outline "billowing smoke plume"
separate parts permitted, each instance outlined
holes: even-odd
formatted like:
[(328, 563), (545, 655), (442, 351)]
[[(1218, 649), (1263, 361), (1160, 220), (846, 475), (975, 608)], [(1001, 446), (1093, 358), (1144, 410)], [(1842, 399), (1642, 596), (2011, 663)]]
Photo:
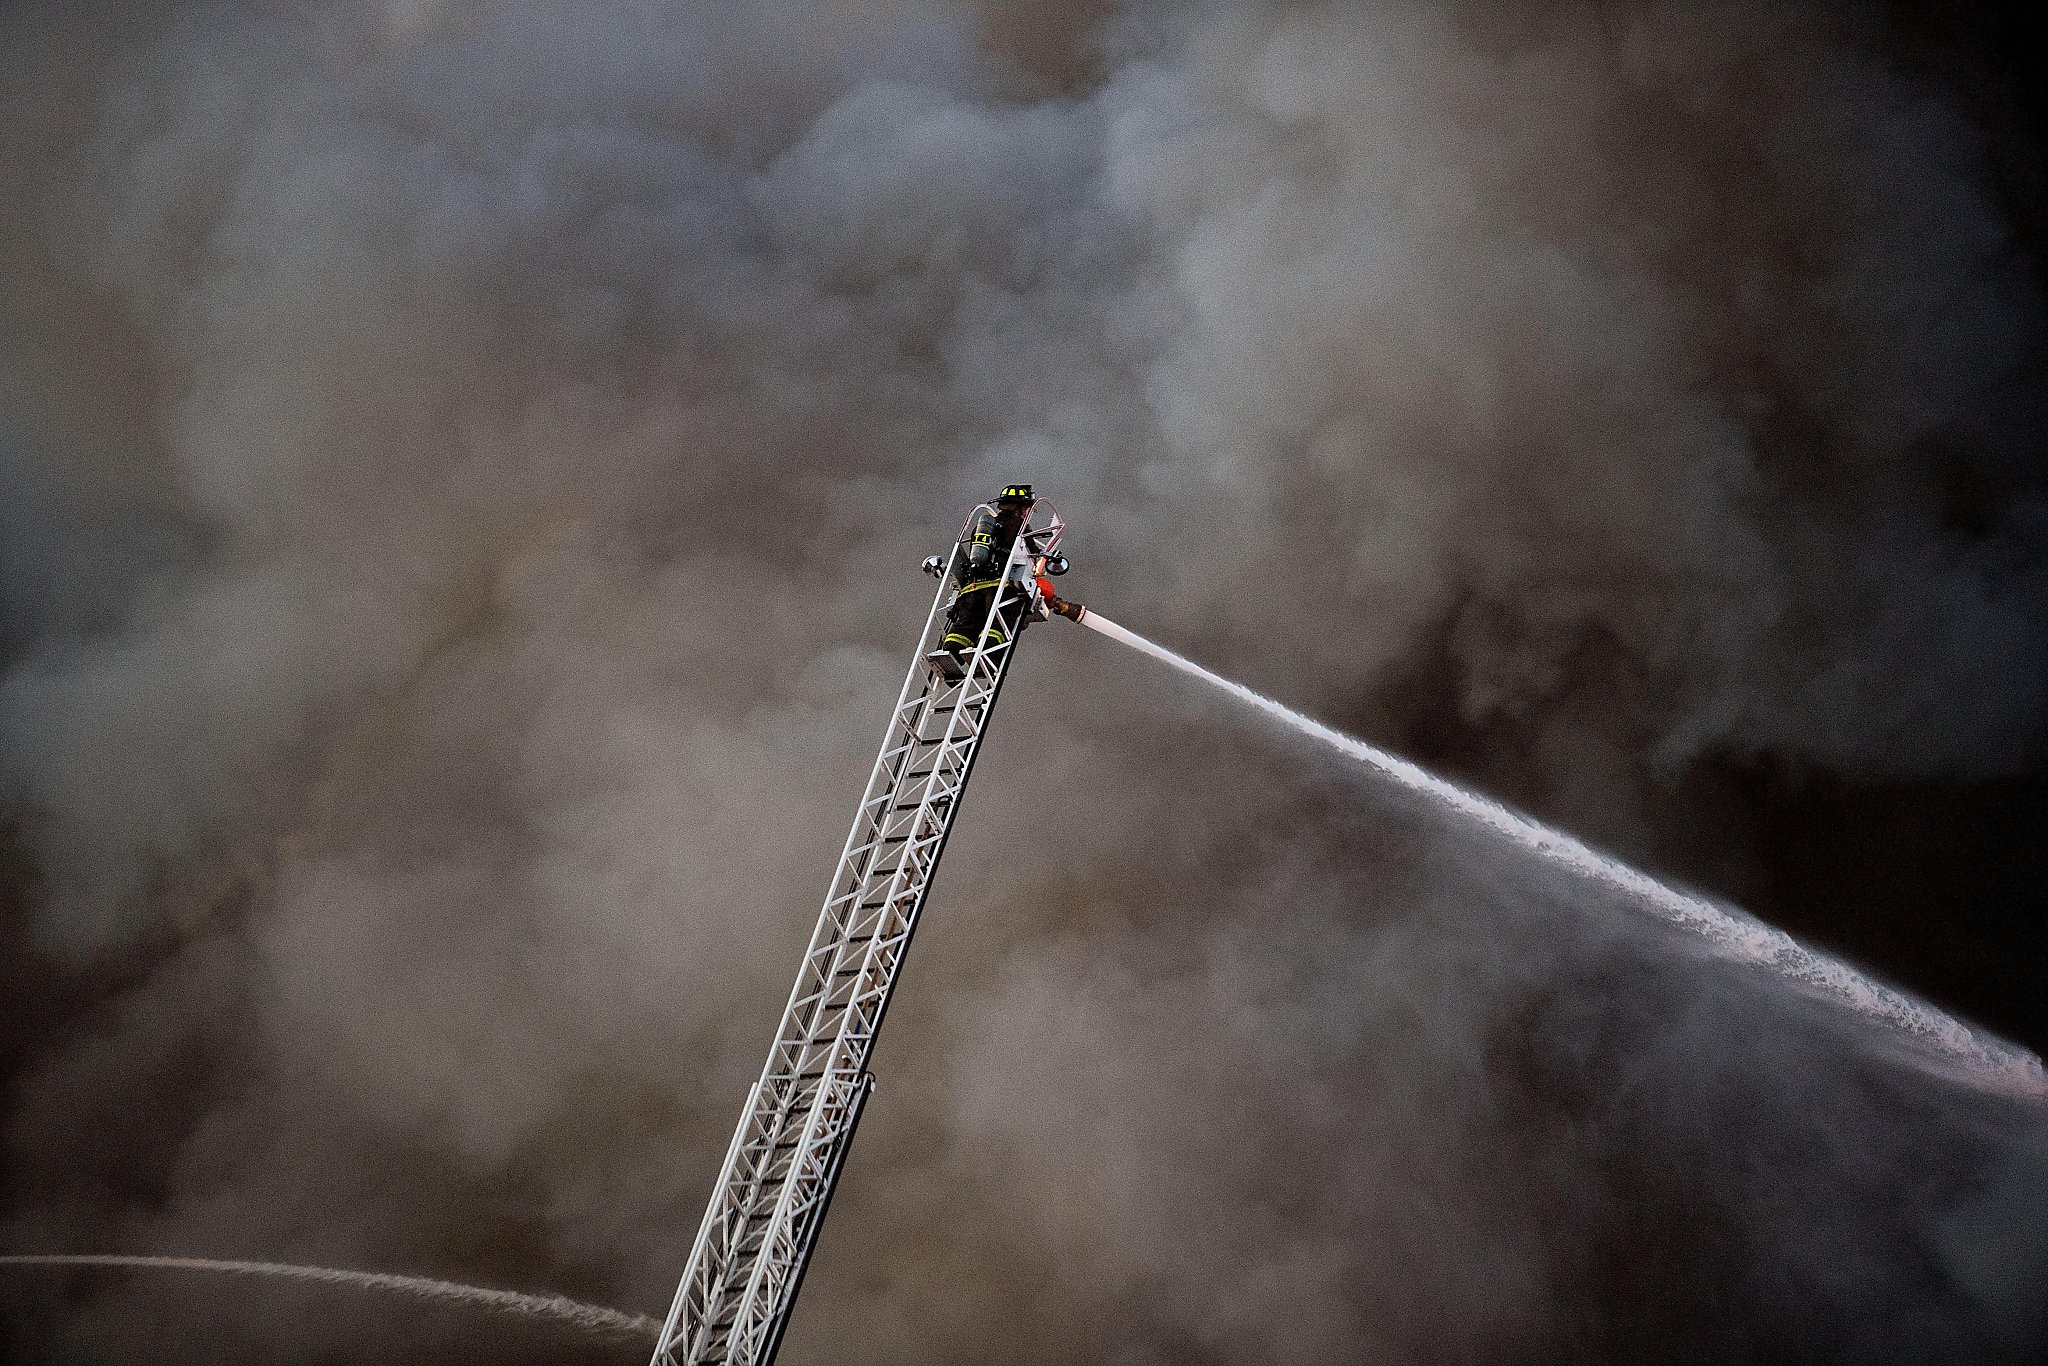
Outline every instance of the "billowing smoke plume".
[[(381, 4), (14, 5), (0, 15), (10, 147), (6, 185), (0, 730), (14, 891), (4, 1242), (8, 1250), (166, 1252), (370, 1267), (544, 1288), (641, 1311), (664, 1305), (811, 918), (925, 598), (914, 564), (1000, 482), (1030, 478), (1071, 518), (1075, 595), (1352, 730), (1448, 759), (1560, 823), (1741, 900), (1769, 887), (1728, 771), (1838, 784), (1974, 782), (2031, 771), (2044, 710), (2048, 511), (2036, 480), (2039, 305), (1960, 105), (1893, 59), (1875, 15), (1817, 4), (1044, 6), (684, 4), (669, 0), (388, 0)], [(2042, 1349), (2048, 1140), (2037, 1117), (1894, 1069), (1835, 1014), (1777, 994), (1412, 811), (1056, 622), (1029, 637), (878, 1060), (882, 1078), (785, 1354), (798, 1362), (2024, 1358)], [(413, 1309), (107, 1278), (5, 1283), (10, 1348), (39, 1360), (557, 1360), (583, 1345)]]

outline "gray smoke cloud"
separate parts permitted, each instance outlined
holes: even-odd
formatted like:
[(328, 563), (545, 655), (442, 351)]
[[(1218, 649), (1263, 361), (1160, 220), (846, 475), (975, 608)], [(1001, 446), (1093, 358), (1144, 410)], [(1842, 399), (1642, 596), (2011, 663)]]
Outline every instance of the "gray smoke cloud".
[[(1687, 822), (1683, 786), (1711, 763), (1754, 760), (1849, 783), (2022, 772), (2040, 753), (2048, 511), (2026, 476), (2041, 325), (2031, 270), (2010, 248), (1970, 121), (1891, 63), (1852, 11), (1764, 4), (1007, 7), (392, 0), (382, 5), (14, 6), (1, 17), (10, 128), (0, 527), (6, 576), (0, 743), (23, 905), (20, 951), (94, 1000), (24, 1066), (7, 1098), (7, 1247), (280, 1258), (547, 1288), (640, 1311), (664, 1305), (796, 959), (925, 598), (914, 567), (993, 486), (1028, 477), (1070, 515), (1079, 597), (1357, 732), (1464, 754), (1482, 781), (1619, 850), (1748, 889), (1752, 865)], [(882, 1077), (784, 1357), (793, 1362), (2026, 1358), (2043, 1347), (2042, 1121), (1891, 1068), (1851, 1028), (1413, 812), (1149, 667), (1049, 625), (1022, 654), (878, 1061)], [(103, 1279), (6, 1287), (14, 1343), (39, 1360), (561, 1359), (580, 1344), (400, 1306)]]

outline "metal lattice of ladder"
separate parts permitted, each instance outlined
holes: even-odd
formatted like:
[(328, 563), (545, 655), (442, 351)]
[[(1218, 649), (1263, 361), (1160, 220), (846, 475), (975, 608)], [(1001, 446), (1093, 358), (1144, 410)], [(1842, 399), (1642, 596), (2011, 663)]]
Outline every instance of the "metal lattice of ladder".
[(1021, 630), (1045, 615), (1044, 594), (1034, 573), (1056, 549), (1063, 529), (1055, 510), (1045, 526), (1026, 526), (1012, 548), (975, 650), (958, 669), (941, 668), (934, 651), (942, 637), (955, 566), (948, 563), (763, 1071), (751, 1089), (652, 1359), (655, 1366), (769, 1366), (777, 1350), (861, 1111), (874, 1083), (867, 1064)]

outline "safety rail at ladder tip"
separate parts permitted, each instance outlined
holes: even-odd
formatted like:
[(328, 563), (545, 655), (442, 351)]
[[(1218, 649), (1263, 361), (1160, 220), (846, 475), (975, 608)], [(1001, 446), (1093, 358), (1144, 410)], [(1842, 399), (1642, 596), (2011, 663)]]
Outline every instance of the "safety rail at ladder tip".
[(776, 1355), (857, 1122), (874, 1083), (868, 1067), (877, 1034), (1019, 636), (1027, 626), (1056, 612), (1078, 620), (1081, 610), (1055, 596), (1049, 579), (1068, 567), (1059, 550), (1065, 526), (1053, 505), (1017, 484), (971, 512), (949, 556), (928, 558), (924, 567), (941, 581), (761, 1076), (751, 1088), (652, 1359), (652, 1366), (769, 1366)]

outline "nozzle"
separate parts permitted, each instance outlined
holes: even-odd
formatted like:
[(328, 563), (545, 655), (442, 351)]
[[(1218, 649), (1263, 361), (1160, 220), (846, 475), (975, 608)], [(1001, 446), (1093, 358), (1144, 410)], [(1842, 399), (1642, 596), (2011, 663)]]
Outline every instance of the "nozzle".
[(1063, 600), (1055, 594), (1047, 594), (1047, 605), (1052, 612), (1065, 617), (1077, 623), (1081, 622), (1087, 610), (1083, 605)]

